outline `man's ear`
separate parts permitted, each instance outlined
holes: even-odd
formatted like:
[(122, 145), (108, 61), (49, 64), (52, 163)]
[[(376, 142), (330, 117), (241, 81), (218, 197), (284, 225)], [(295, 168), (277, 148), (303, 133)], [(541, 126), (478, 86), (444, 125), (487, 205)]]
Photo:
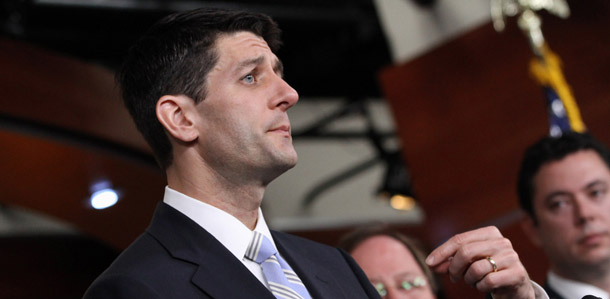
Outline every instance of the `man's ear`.
[(195, 140), (198, 138), (199, 132), (196, 126), (196, 119), (198, 116), (194, 100), (189, 97), (182, 95), (164, 95), (157, 101), (156, 110), (156, 114), (158, 119), (170, 135), (183, 142), (190, 142)]
[(520, 225), (521, 223), (521, 227), (525, 234), (535, 246), (539, 247), (543, 246), (541, 241), (539, 228), (532, 217), (532, 216), (526, 213), (521, 220)]

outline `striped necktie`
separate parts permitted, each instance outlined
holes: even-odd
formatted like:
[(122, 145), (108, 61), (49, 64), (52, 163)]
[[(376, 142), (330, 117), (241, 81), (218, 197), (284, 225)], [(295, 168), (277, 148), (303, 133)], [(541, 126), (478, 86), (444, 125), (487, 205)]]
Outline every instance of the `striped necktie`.
[(268, 283), (270, 291), (276, 298), (295, 299), (309, 299), (311, 298), (306, 288), (296, 274), (279, 254), (270, 241), (260, 233), (255, 231), (251, 242), (246, 251), (245, 257), (261, 265), (265, 277)]

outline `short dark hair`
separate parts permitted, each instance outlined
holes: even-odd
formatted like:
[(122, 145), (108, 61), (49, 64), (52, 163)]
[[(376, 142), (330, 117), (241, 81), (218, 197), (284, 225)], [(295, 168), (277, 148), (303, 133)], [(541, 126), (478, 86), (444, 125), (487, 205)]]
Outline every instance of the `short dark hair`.
[(433, 291), (438, 297), (441, 292), (437, 278), (425, 262), (426, 252), (419, 241), (399, 232), (389, 224), (381, 223), (373, 223), (357, 228), (343, 236), (339, 241), (337, 247), (342, 249), (351, 254), (355, 248), (365, 241), (376, 236), (386, 236), (394, 239), (403, 244), (413, 256), (425, 275)]
[(274, 53), (278, 50), (281, 44), (279, 27), (270, 17), (262, 14), (246, 12), (203, 8), (189, 11), (175, 13), (165, 17), (152, 26), (130, 49), (117, 76), (117, 80), (121, 86), (123, 99), (138, 129), (151, 147), (161, 168), (165, 170), (172, 162), (172, 148), (165, 130), (157, 118), (155, 109), (158, 99), (164, 95), (186, 95), (198, 103), (206, 97), (206, 79), (209, 72), (217, 62), (218, 54), (215, 50), (215, 43), (219, 35), (247, 31), (263, 38)]
[(588, 150), (595, 150), (610, 170), (610, 153), (606, 147), (591, 135), (587, 133), (570, 132), (566, 132), (558, 137), (547, 136), (542, 138), (534, 144), (529, 147), (525, 152), (518, 175), (517, 191), (521, 208), (531, 216), (536, 224), (536, 216), (533, 208), (534, 178), (542, 166), (550, 162), (558, 161), (569, 155), (579, 151)]

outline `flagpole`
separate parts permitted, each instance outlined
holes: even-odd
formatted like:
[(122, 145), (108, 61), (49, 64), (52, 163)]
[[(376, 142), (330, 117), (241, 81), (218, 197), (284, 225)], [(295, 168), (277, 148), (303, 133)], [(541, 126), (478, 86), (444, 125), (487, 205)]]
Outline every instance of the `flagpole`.
[(491, 13), (494, 27), (499, 33), (505, 28), (504, 16), (510, 17), (518, 15), (517, 23), (528, 39), (531, 48), (535, 56), (530, 63), (530, 73), (544, 89), (547, 96), (550, 126), (549, 131), (550, 135), (555, 136), (561, 135), (561, 132), (570, 130), (578, 132), (585, 132), (586, 128), (581, 118), (579, 109), (561, 70), (561, 59), (551, 51), (543, 36), (541, 27), (542, 22), (536, 11), (544, 9), (562, 18), (567, 18), (571, 13), (565, 0), (491, 0)]

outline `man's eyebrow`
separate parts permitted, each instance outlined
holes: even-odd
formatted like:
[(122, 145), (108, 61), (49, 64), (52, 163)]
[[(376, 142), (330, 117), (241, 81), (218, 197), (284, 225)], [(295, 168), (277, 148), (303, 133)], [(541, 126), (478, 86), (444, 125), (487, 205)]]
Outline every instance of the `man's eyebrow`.
[(254, 58), (245, 60), (238, 63), (237, 68), (239, 70), (253, 66), (262, 64), (265, 60), (265, 57), (261, 55), (261, 56)]
[(591, 182), (584, 187), (587, 189), (588, 189), (599, 186), (606, 186), (607, 184), (601, 180), (593, 180), (595, 181)]
[[(239, 62), (236, 68), (237, 71), (254, 66), (256, 66), (264, 63), (266, 58), (264, 58), (266, 57), (262, 55), (260, 56), (255, 58), (249, 59)], [(283, 76), (283, 69), (284, 71), (283, 63), (278, 59), (277, 58), (273, 67), (273, 71), (281, 76)]]

